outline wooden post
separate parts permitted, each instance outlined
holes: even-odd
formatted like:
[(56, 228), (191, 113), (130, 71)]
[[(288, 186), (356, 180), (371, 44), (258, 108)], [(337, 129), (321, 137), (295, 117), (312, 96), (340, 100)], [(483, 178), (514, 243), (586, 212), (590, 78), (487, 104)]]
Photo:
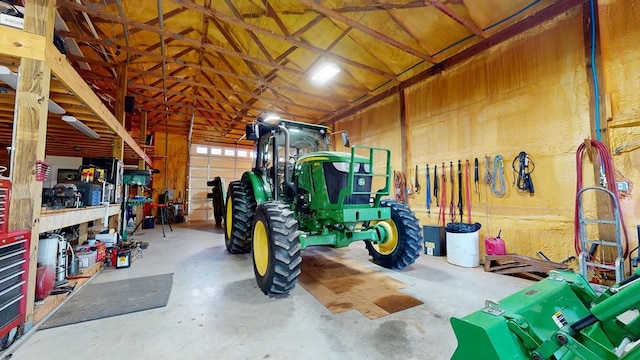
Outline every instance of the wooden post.
[[(140, 135), (139, 140), (141, 144), (147, 145), (149, 144), (146, 144), (147, 131), (148, 119), (148, 114), (145, 110), (141, 112), (140, 127)], [(138, 168), (141, 169), (145, 169), (146, 162), (142, 159), (138, 161)]]
[[(48, 104), (51, 70), (44, 61), (21, 58), (18, 85), (16, 90), (15, 117), (13, 133), (11, 179), (12, 177), (12, 187), (8, 225), (9, 230), (18, 230), (31, 229), (31, 242), (29, 256), (28, 287), (26, 297), (26, 329), (30, 328), (33, 324), (39, 231), (39, 222), (42, 198), (42, 183), (35, 180), (35, 160), (44, 160), (45, 152)], [(25, 4), (24, 31), (44, 36), (50, 43), (53, 38), (55, 0), (27, 0)]]
[[(148, 114), (145, 110), (141, 112), (140, 129), (140, 143), (147, 145), (146, 142), (147, 132), (148, 118)], [(143, 206), (138, 206), (133, 208), (133, 211), (135, 211), (135, 216), (137, 221), (142, 221), (144, 216), (143, 211)], [(146, 169), (146, 162), (142, 159), (138, 161), (138, 169)], [(144, 189), (142, 186), (138, 186), (137, 195), (144, 195)]]
[[(117, 91), (115, 105), (115, 112), (114, 116), (119, 123), (124, 126), (126, 114), (125, 111), (125, 99), (127, 92), (127, 62), (118, 64), (117, 71)], [(113, 149), (112, 155), (116, 158), (122, 160), (124, 156), (124, 142), (122, 138), (114, 138)]]
[(408, 198), (409, 190), (414, 191), (406, 184), (410, 184), (408, 180), (410, 175), (407, 172), (407, 141), (406, 118), (406, 109), (404, 88), (399, 91), (399, 101), (398, 99), (399, 107), (399, 120), (400, 124), (401, 146), (401, 163), (402, 171), (405, 177), (405, 186), (406, 190), (404, 196), (404, 203), (407, 204), (408, 202)]

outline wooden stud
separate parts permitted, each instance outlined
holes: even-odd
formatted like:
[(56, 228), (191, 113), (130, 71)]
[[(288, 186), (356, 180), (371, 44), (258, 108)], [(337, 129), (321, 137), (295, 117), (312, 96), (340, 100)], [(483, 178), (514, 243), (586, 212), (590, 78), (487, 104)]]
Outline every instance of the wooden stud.
[[(13, 161), (11, 170), (12, 188), (8, 224), (9, 230), (20, 230), (31, 229), (31, 239), (29, 257), (28, 282), (26, 298), (26, 323), (28, 329), (33, 323), (33, 316), (35, 297), (38, 246), (40, 229), (39, 222), (42, 198), (42, 182), (35, 181), (35, 160), (43, 160), (45, 155), (46, 134), (48, 111), (47, 107), (49, 95), (50, 69), (44, 61), (27, 58), (22, 58), (20, 63), (18, 84), (16, 92), (16, 117), (14, 123)], [(25, 6), (24, 31), (42, 36), (45, 41), (52, 41), (53, 37), (55, 6), (55, 0), (27, 0)]]

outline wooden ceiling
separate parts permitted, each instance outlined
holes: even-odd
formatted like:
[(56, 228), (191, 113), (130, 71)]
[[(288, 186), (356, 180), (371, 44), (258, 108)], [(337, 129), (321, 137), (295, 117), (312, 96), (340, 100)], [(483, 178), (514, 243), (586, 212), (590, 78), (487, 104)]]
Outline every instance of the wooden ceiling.
[[(329, 124), (361, 108), (441, 71), (445, 68), (584, 2), (573, 0), (225, 0), (57, 0), (56, 33), (66, 38), (68, 48), (67, 59), (109, 109), (114, 109), (118, 92), (118, 77), (126, 71), (127, 95), (134, 98), (135, 112), (127, 115), (125, 127), (137, 139), (143, 112), (148, 120), (147, 132), (179, 134), (197, 144), (235, 144), (244, 134), (244, 125), (265, 111), (298, 121)], [(100, 134), (100, 140), (88, 138), (52, 114), (48, 126), (47, 155), (109, 156), (114, 132), (99, 120), (91, 110), (54, 78), (50, 98)], [(9, 147), (14, 93), (8, 88), (0, 96), (0, 144)], [(323, 85), (313, 81), (310, 74), (328, 61), (341, 68), (337, 76)], [(19, 59), (6, 58), (0, 61), (16, 72)], [(127, 149), (126, 161), (135, 160), (136, 154)]]

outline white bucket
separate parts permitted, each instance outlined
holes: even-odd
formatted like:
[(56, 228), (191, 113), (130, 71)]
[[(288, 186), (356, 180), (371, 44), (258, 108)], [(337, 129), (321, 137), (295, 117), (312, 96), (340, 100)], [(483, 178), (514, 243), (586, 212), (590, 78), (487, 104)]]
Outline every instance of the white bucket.
[(39, 239), (38, 252), (37, 261), (40, 266), (48, 266), (55, 270), (57, 263), (58, 249), (58, 245), (59, 237), (48, 237), (50, 238)]
[(475, 267), (479, 266), (479, 252), (478, 231), (470, 233), (456, 233), (446, 232), (446, 239), (447, 261), (452, 264), (464, 267)]

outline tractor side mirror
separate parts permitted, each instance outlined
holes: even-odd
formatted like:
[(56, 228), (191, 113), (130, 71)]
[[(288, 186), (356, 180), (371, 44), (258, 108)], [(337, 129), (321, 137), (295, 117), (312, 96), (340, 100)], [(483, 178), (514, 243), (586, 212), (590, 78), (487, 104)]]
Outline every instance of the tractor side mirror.
[(251, 123), (253, 124), (248, 124), (245, 126), (246, 132), (246, 137), (248, 140), (257, 141), (259, 137), (259, 135), (258, 131), (259, 127), (255, 124)]
[(341, 133), (342, 141), (344, 147), (350, 147), (350, 144), (348, 135), (346, 131)]

